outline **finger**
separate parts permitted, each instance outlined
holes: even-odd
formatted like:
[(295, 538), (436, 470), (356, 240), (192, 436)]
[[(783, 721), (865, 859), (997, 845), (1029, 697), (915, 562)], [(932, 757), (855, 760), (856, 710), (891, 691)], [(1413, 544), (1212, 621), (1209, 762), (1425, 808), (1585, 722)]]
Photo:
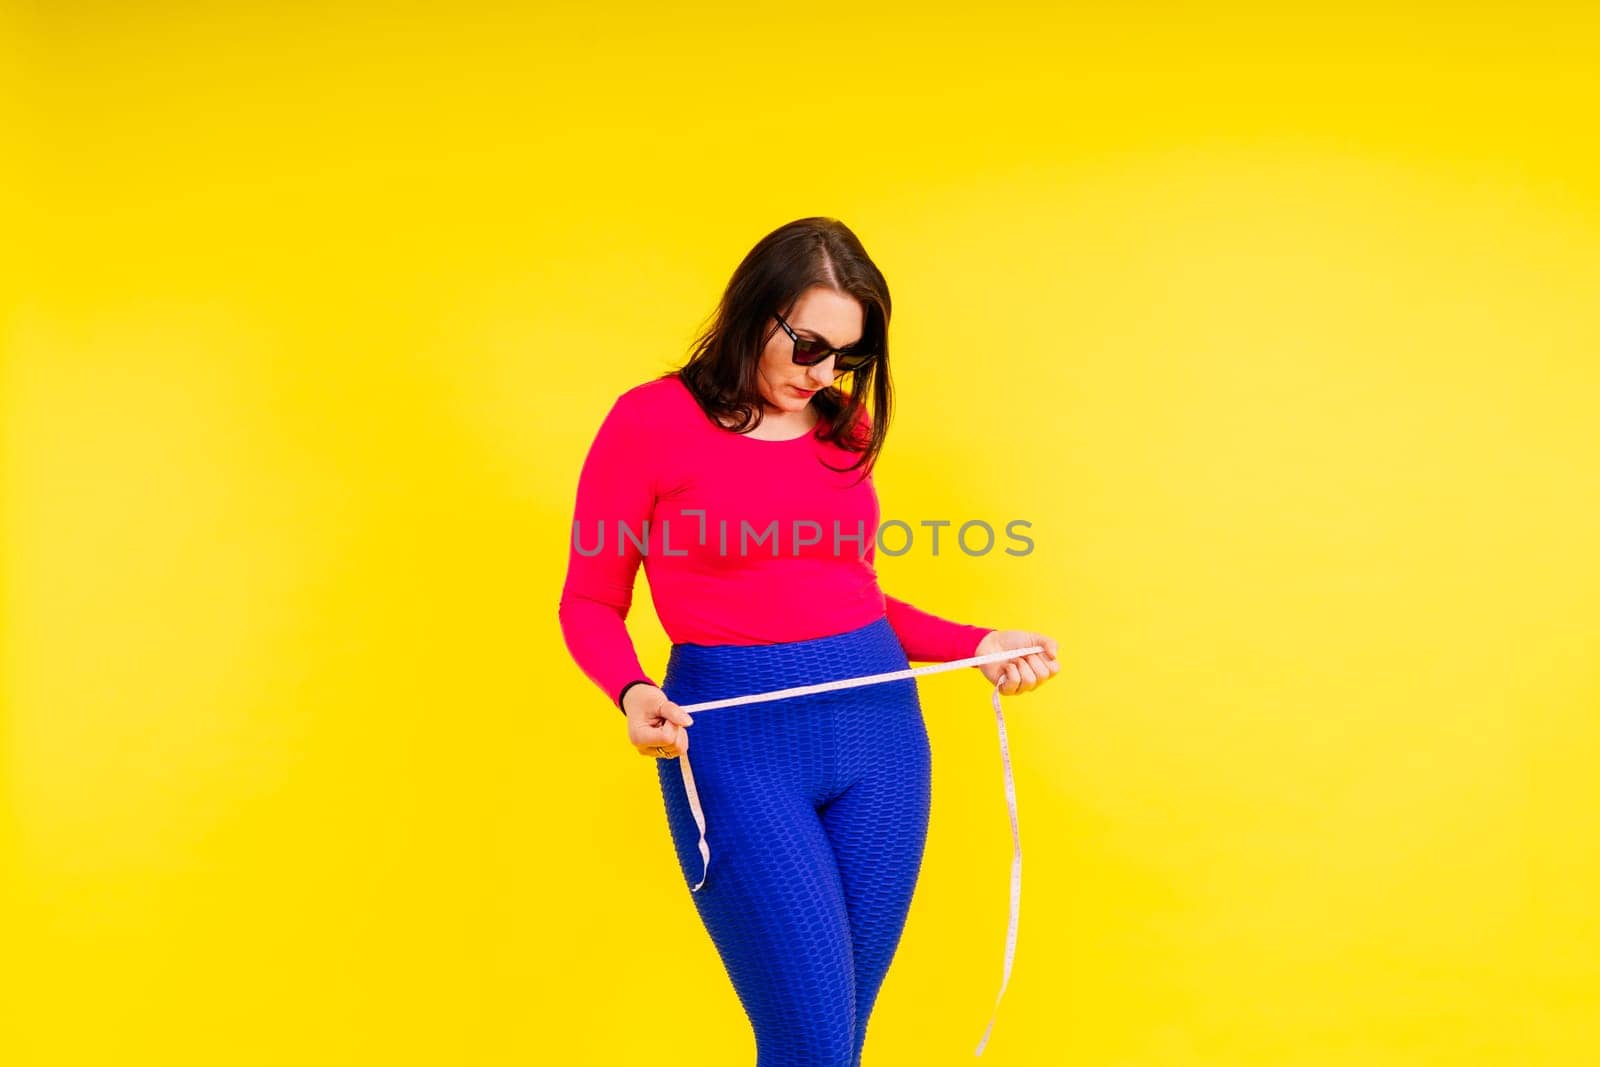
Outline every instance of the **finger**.
[(641, 733), (640, 739), (636, 743), (642, 754), (655, 758), (668, 758), (667, 753), (675, 754), (674, 746), (671, 740), (662, 735), (660, 731), (654, 730)]
[(661, 708), (661, 714), (678, 725), (687, 727), (693, 723), (693, 717), (679, 705), (669, 701)]
[(1015, 693), (1018, 679), (1014, 666), (1008, 662), (1005, 666), (1002, 673), (1003, 680), (1001, 688), (1002, 693), (1008, 695)]
[(1041, 634), (1035, 636), (1037, 639), (1034, 643), (1043, 645), (1050, 658), (1054, 659), (1058, 657), (1059, 650), (1057, 641), (1047, 636)]
[(634, 744), (643, 750), (648, 752), (656, 746), (670, 747), (674, 742), (675, 738), (666, 731), (670, 729), (680, 729), (669, 724), (656, 727), (645, 727), (641, 729), (632, 738)]
[(1019, 692), (1027, 692), (1035, 688), (1038, 679), (1034, 672), (1024, 658), (1017, 661), (1017, 668), (1020, 680), (1019, 687)]
[(1043, 655), (1036, 654), (1028, 657), (1028, 662), (1035, 674), (1039, 685), (1048, 680), (1054, 673)]

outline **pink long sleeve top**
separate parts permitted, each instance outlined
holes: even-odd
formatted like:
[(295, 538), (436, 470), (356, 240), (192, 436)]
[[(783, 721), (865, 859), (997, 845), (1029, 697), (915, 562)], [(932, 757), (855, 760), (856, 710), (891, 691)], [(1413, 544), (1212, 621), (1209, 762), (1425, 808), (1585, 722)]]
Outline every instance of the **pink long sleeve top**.
[(848, 467), (859, 456), (809, 434), (786, 440), (760, 440), (725, 429), (705, 413), (676, 372), (632, 387), (617, 398), (602, 423), (581, 467), (559, 617), (565, 643), (578, 666), (619, 708), (621, 694), (633, 681), (658, 684), (642, 667), (625, 624), (641, 562), (660, 623), (673, 643), (756, 645), (816, 638), (846, 632), (886, 616), (910, 661), (943, 661), (971, 656), (989, 628), (949, 621), (881, 592), (873, 564), (880, 506), (870, 476), (827, 469)]

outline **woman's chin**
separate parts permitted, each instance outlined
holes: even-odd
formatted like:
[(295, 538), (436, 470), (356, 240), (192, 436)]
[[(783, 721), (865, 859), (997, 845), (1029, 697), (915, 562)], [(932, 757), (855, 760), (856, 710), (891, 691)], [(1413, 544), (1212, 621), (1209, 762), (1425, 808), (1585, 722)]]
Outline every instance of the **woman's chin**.
[(792, 414), (803, 412), (810, 400), (803, 400), (791, 394), (779, 398), (776, 402), (770, 397), (766, 398), (766, 406), (775, 413)]

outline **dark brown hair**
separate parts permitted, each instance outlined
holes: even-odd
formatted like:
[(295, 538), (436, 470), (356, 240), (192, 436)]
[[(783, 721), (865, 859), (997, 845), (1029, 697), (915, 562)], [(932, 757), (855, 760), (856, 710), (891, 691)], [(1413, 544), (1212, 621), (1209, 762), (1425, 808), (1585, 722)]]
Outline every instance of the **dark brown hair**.
[[(863, 478), (871, 472), (888, 430), (892, 400), (887, 341), (891, 304), (887, 283), (853, 232), (838, 219), (816, 216), (791, 221), (766, 235), (749, 251), (734, 272), (708, 325), (695, 341), (688, 361), (676, 372), (709, 417), (732, 432), (744, 432), (759, 424), (764, 410), (756, 370), (761, 352), (774, 332), (781, 330), (773, 312), (787, 316), (800, 295), (812, 286), (825, 286), (858, 299), (864, 311), (860, 349), (880, 353), (870, 364), (849, 373), (853, 382), (849, 394), (833, 385), (817, 392), (812, 399), (822, 417), (814, 436), (862, 456), (840, 472), (863, 468)], [(871, 394), (871, 420), (864, 418), (863, 397)]]

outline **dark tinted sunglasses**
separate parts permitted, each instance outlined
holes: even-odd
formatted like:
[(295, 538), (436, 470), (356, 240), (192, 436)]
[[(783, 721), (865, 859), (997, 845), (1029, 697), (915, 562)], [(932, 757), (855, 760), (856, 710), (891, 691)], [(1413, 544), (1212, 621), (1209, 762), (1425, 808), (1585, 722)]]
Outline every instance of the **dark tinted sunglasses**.
[(835, 349), (823, 340), (799, 336), (789, 325), (780, 314), (773, 314), (793, 342), (793, 362), (802, 366), (811, 366), (826, 360), (830, 354), (837, 356), (835, 368), (840, 374), (856, 370), (869, 363), (877, 357), (877, 353), (862, 351), (853, 346), (843, 349)]

